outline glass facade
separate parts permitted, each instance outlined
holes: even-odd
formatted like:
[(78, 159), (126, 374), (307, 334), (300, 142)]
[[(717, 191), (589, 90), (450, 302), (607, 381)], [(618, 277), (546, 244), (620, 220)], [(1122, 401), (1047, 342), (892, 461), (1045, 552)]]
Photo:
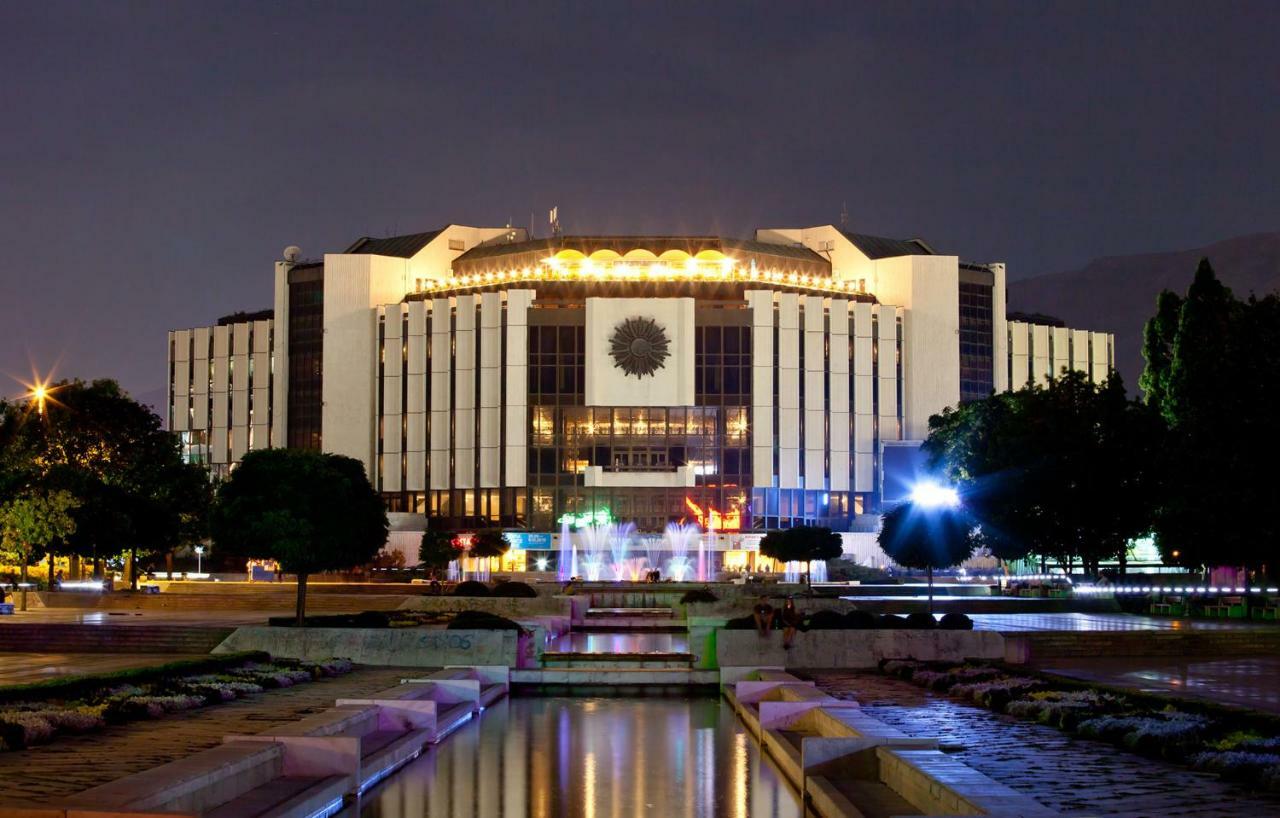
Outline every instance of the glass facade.
[(993, 288), (990, 284), (961, 281), (959, 287), (960, 397), (962, 402), (982, 399), (988, 397), (994, 389), (993, 369), (994, 354)]
[(287, 444), (290, 448), (317, 450), (321, 448), (322, 373), (323, 341), (323, 265), (310, 265), (295, 268), (289, 272)]

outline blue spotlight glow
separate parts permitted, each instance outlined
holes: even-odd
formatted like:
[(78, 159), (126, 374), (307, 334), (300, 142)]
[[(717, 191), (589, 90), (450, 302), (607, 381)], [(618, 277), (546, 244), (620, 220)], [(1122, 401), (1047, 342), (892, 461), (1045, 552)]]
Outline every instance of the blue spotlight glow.
[(913, 488), (911, 494), (912, 503), (923, 508), (953, 508), (959, 506), (960, 500), (958, 493), (954, 488), (930, 481), (926, 481), (916, 484)]

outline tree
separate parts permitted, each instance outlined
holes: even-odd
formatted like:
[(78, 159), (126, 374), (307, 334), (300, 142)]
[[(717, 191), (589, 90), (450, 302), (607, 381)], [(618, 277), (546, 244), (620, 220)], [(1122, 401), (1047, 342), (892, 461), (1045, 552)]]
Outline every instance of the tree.
[(1148, 363), (1142, 382), (1156, 385), (1147, 394), (1148, 403), (1162, 414), (1169, 426), (1169, 442), (1160, 465), (1167, 481), (1156, 514), (1155, 535), (1165, 562), (1193, 568), (1219, 565), (1245, 567), (1247, 587), (1252, 587), (1251, 574), (1276, 564), (1280, 522), (1271, 511), (1280, 499), (1273, 474), (1280, 454), (1280, 437), (1275, 434), (1274, 412), (1280, 393), (1280, 296), (1239, 300), (1217, 278), (1208, 259), (1202, 260), (1184, 298), (1162, 293), (1156, 314), (1147, 325), (1147, 334), (1163, 337), (1163, 342), (1144, 349)]
[[(75, 523), (70, 513), (76, 506), (76, 500), (67, 492), (58, 491), (46, 494), (32, 493), (15, 498), (0, 508), (0, 545), (6, 557), (21, 563), (21, 582), (25, 587), (30, 563), (39, 559), (43, 550), (59, 539), (64, 539), (74, 531)], [(25, 611), (27, 607), (26, 588), (22, 587), (20, 609)]]
[(981, 544), (1002, 560), (1022, 559), (1030, 554), (1055, 557), (1068, 571), (1078, 558), (1088, 572), (1096, 574), (1100, 560), (1123, 557), (1129, 541), (1151, 530), (1160, 472), (1158, 453), (1163, 443), (1163, 425), (1154, 409), (1127, 398), (1118, 372), (1099, 385), (1080, 372), (1066, 372), (1042, 386), (1033, 385), (949, 409), (930, 419), (930, 434), (923, 447), (931, 469), (945, 475), (965, 499), (966, 510), (982, 531)]
[(509, 550), (510, 544), (500, 530), (486, 529), (477, 532), (472, 536), (469, 552), (471, 556), (479, 558), (500, 558)]
[(976, 545), (974, 520), (960, 508), (921, 508), (909, 502), (895, 506), (884, 516), (882, 528), (878, 536), (878, 543), (888, 556), (901, 566), (927, 570), (929, 614), (933, 613), (933, 573), (935, 569), (944, 569), (959, 564), (972, 555)]
[(97, 380), (87, 384), (77, 380), (51, 384), (43, 413), (32, 412), (30, 405), (13, 403), (0, 406), (0, 492), (29, 490), (68, 491), (80, 502), (75, 510), (76, 532), (59, 546), (76, 555), (96, 559), (127, 551), (133, 558), (178, 544), (202, 533), (211, 494), (204, 469), (184, 463), (178, 436), (163, 429), (159, 416), (130, 397), (112, 380)]
[(340, 455), (301, 450), (271, 449), (248, 452), (226, 482), (219, 487), (211, 523), (213, 542), (218, 550), (248, 558), (277, 559), (284, 571), (297, 574), (297, 625), (304, 626), (307, 577), (314, 573), (348, 568), (370, 562), (387, 542), (388, 522), (384, 505), (369, 482), (360, 461)]
[(447, 531), (436, 528), (429, 527), (423, 534), (419, 550), (419, 561), (430, 570), (433, 578), (440, 571), (447, 570), (449, 563), (459, 558), (460, 552), (454, 543), (454, 535)]
[(760, 542), (760, 553), (778, 562), (806, 562), (806, 574), (810, 573), (810, 564), (815, 561), (823, 561), (838, 558), (844, 553), (840, 536), (829, 528), (809, 526), (797, 526), (790, 528), (767, 532)]

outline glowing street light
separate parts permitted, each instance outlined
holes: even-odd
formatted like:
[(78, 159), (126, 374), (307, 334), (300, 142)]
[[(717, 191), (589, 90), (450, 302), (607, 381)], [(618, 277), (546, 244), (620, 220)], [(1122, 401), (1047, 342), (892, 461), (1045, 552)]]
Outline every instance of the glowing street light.
[(925, 481), (914, 485), (910, 497), (912, 503), (922, 508), (952, 508), (960, 506), (960, 498), (955, 488), (930, 481)]
[(205, 546), (199, 545), (194, 547), (194, 551), (197, 557), (198, 562), (197, 569), (197, 574), (202, 574), (202, 557), (205, 551)]

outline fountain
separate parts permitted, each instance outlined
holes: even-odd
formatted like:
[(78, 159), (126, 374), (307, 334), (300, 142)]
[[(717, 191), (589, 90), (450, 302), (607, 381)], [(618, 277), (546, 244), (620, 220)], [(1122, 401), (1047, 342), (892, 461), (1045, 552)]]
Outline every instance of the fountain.
[(694, 540), (699, 540), (698, 550), (701, 556), (703, 548), (699, 528), (692, 524), (680, 524), (672, 522), (667, 525), (664, 533), (663, 538), (671, 555), (667, 564), (667, 575), (677, 581), (685, 581), (692, 572), (689, 556), (690, 547)]
[(818, 560), (808, 563), (801, 561), (786, 562), (784, 566), (784, 581), (788, 583), (797, 583), (801, 582), (803, 575), (807, 572), (809, 576), (809, 582), (825, 582), (827, 578), (827, 564), (825, 560)]
[(634, 531), (634, 524), (609, 523), (588, 525), (578, 530), (578, 537), (582, 544), (585, 555), (583, 562), (587, 581), (599, 581), (606, 575), (606, 568), (615, 580), (620, 581), (627, 579), (631, 570), (627, 558), (630, 537)]
[(559, 543), (557, 569), (557, 579), (561, 582), (565, 582), (577, 575), (576, 549), (571, 539), (568, 516), (561, 519), (561, 527)]

